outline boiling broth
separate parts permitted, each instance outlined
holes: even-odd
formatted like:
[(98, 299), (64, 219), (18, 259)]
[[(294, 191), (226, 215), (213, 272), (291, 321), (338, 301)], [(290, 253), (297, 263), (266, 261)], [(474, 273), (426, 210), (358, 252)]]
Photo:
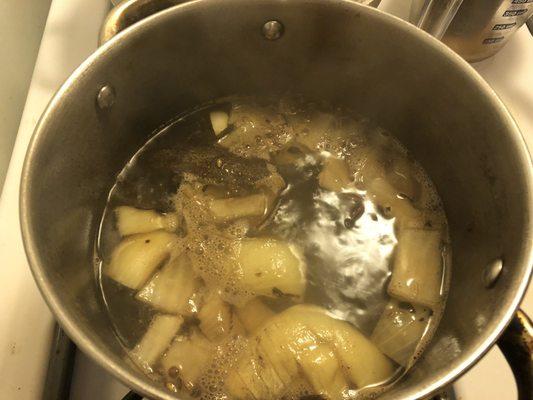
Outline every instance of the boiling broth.
[[(437, 192), (425, 172), (392, 136), (365, 120), (342, 110), (292, 99), (270, 100), (231, 98), (195, 110), (162, 127), (127, 163), (110, 192), (99, 235), (98, 247), (100, 286), (115, 332), (133, 359), (152, 378), (164, 382), (169, 390), (207, 399), (234, 398), (299, 398), (314, 394), (327, 398), (355, 398), (373, 396), (385, 389), (410, 368), (428, 344), (444, 309), (449, 275), (449, 250), (446, 220)], [(246, 364), (262, 359), (260, 348), (252, 343), (272, 338), (281, 330), (312, 336), (313, 344), (295, 349), (294, 342), (283, 342), (285, 363), (296, 366), (299, 372), (281, 371), (271, 359), (251, 379)], [(358, 360), (348, 360), (336, 338), (360, 339), (388, 370), (378, 381), (368, 381), (353, 372)], [(334, 378), (326, 384), (313, 375), (313, 367), (324, 372), (330, 366)], [(282, 265), (271, 273), (266, 258)], [(345, 321), (331, 334), (329, 326), (337, 326), (337, 320)], [(162, 287), (179, 292), (161, 294)], [(265, 265), (251, 274), (254, 265)], [(196, 359), (191, 365), (183, 357)], [(357, 386), (355, 378), (366, 384)]]

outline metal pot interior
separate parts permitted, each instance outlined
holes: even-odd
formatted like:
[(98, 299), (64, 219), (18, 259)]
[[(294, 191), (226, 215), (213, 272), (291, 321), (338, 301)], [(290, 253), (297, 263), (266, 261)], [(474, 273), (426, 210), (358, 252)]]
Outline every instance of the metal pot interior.
[[(144, 21), (110, 41), (76, 71), (58, 93), (43, 116), (30, 146), (23, 174), (21, 197), (21, 219), (26, 248), (36, 281), (61, 324), (81, 348), (130, 386), (155, 398), (172, 398), (170, 394), (147, 378), (124, 359), (126, 355), (113, 334), (96, 285), (93, 251), (98, 225), (109, 190), (122, 166), (158, 126), (184, 111), (212, 99), (233, 94), (271, 94), (291, 92), (345, 106), (373, 120), (397, 136), (432, 177), (443, 200), (450, 224), (453, 254), (452, 285), (444, 318), (432, 343), (408, 377), (381, 398), (386, 399), (418, 398), (455, 378), (484, 353), (509, 320), (526, 287), (531, 271), (531, 217), (532, 191), (531, 162), (517, 128), (493, 92), (469, 66), (436, 40), (399, 20), (348, 1), (292, 0), (223, 1), (201, 0), (174, 7)], [(495, 286), (487, 290), (483, 281), (484, 268), (494, 259), (503, 259), (504, 269)], [(264, 23), (276, 19), (284, 25), (284, 34), (279, 40), (266, 40), (260, 31)], [(95, 99), (102, 85), (111, 85), (115, 94), (113, 106), (100, 109)]]

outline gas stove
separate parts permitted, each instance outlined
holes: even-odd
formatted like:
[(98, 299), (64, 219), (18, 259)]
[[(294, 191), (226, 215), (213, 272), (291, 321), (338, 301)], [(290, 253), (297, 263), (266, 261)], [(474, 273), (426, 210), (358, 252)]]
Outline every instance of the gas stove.
[[(54, 0), (52, 3), (6, 180), (0, 200), (0, 251), (3, 266), (0, 270), (0, 281), (3, 285), (0, 297), (0, 382), (3, 398), (36, 400), (42, 398), (49, 361), (55, 355), (51, 353), (55, 322), (32, 278), (23, 249), (18, 217), (18, 195), (21, 170), (26, 149), (37, 121), (53, 94), (76, 67), (96, 48), (99, 28), (109, 8), (109, 0)], [(533, 148), (533, 50), (533, 38), (524, 25), (497, 56), (473, 65), (489, 83), (507, 106), (518, 124), (530, 149)], [(510, 369), (498, 349), (494, 348), (470, 371), (453, 385), (456, 400), (512, 400), (517, 398), (516, 388)], [(70, 398), (77, 400), (93, 399), (118, 400), (127, 393), (128, 389), (82, 353), (77, 351), (70, 388)], [(521, 307), (532, 316), (533, 313), (533, 291), (531, 287)]]

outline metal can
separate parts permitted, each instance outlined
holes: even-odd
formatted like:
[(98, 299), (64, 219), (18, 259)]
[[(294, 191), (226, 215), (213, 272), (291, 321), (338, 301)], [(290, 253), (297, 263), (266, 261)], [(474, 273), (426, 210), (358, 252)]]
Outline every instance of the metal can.
[(503, 47), (514, 32), (528, 20), (533, 13), (533, 0), (470, 0), (463, 2), (442, 39), (445, 43), (469, 62), (480, 61), (495, 54)]

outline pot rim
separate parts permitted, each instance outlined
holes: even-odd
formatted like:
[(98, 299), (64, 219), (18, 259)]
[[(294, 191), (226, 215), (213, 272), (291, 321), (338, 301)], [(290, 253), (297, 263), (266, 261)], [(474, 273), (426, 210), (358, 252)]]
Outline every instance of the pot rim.
[[(31, 235), (31, 219), (28, 207), (30, 190), (29, 179), (32, 161), (39, 149), (39, 142), (48, 121), (54, 117), (56, 107), (71, 90), (73, 85), (90, 67), (131, 37), (142, 34), (143, 30), (179, 13), (184, 9), (199, 7), (200, 2), (203, 8), (221, 4), (216, 0), (194, 0), (174, 6), (148, 17), (121, 32), (100, 47), (77, 68), (61, 86), (49, 103), (39, 120), (29, 143), (22, 170), (19, 198), (19, 209), (22, 237), (25, 251), (33, 276), (44, 299), (61, 326), (78, 347), (94, 361), (103, 367), (115, 377), (137, 392), (167, 400), (175, 400), (176, 397), (141, 375), (136, 376), (121, 363), (109, 358), (103, 349), (91, 341), (88, 335), (78, 327), (75, 319), (63, 308), (54, 288), (47, 278), (33, 239)], [(464, 60), (444, 44), (425, 32), (398, 18), (371, 7), (347, 0), (330, 0), (332, 6), (341, 6), (347, 9), (361, 10), (384, 23), (403, 30), (427, 46), (444, 54), (454, 67), (460, 70), (484, 92), (507, 126), (509, 137), (512, 141), (521, 164), (525, 167), (523, 172), (526, 183), (525, 192), (530, 204), (533, 204), (533, 163), (525, 142), (516, 123), (499, 97), (483, 78)], [(430, 384), (410, 393), (407, 398), (422, 398), (430, 395), (458, 378), (469, 370), (494, 344), (511, 320), (525, 293), (532, 275), (533, 265), (533, 246), (524, 250), (523, 261), (527, 265), (518, 289), (504, 315), (481, 344), (452, 369), (444, 373)], [(524, 241), (526, 247), (533, 231), (533, 207), (528, 210), (529, 226), (526, 230), (527, 236)], [(323, 0), (297, 0), (303, 3), (323, 3)], [(240, 0), (228, 0), (224, 4), (240, 3)], [(273, 0), (256, 0), (258, 4)]]

